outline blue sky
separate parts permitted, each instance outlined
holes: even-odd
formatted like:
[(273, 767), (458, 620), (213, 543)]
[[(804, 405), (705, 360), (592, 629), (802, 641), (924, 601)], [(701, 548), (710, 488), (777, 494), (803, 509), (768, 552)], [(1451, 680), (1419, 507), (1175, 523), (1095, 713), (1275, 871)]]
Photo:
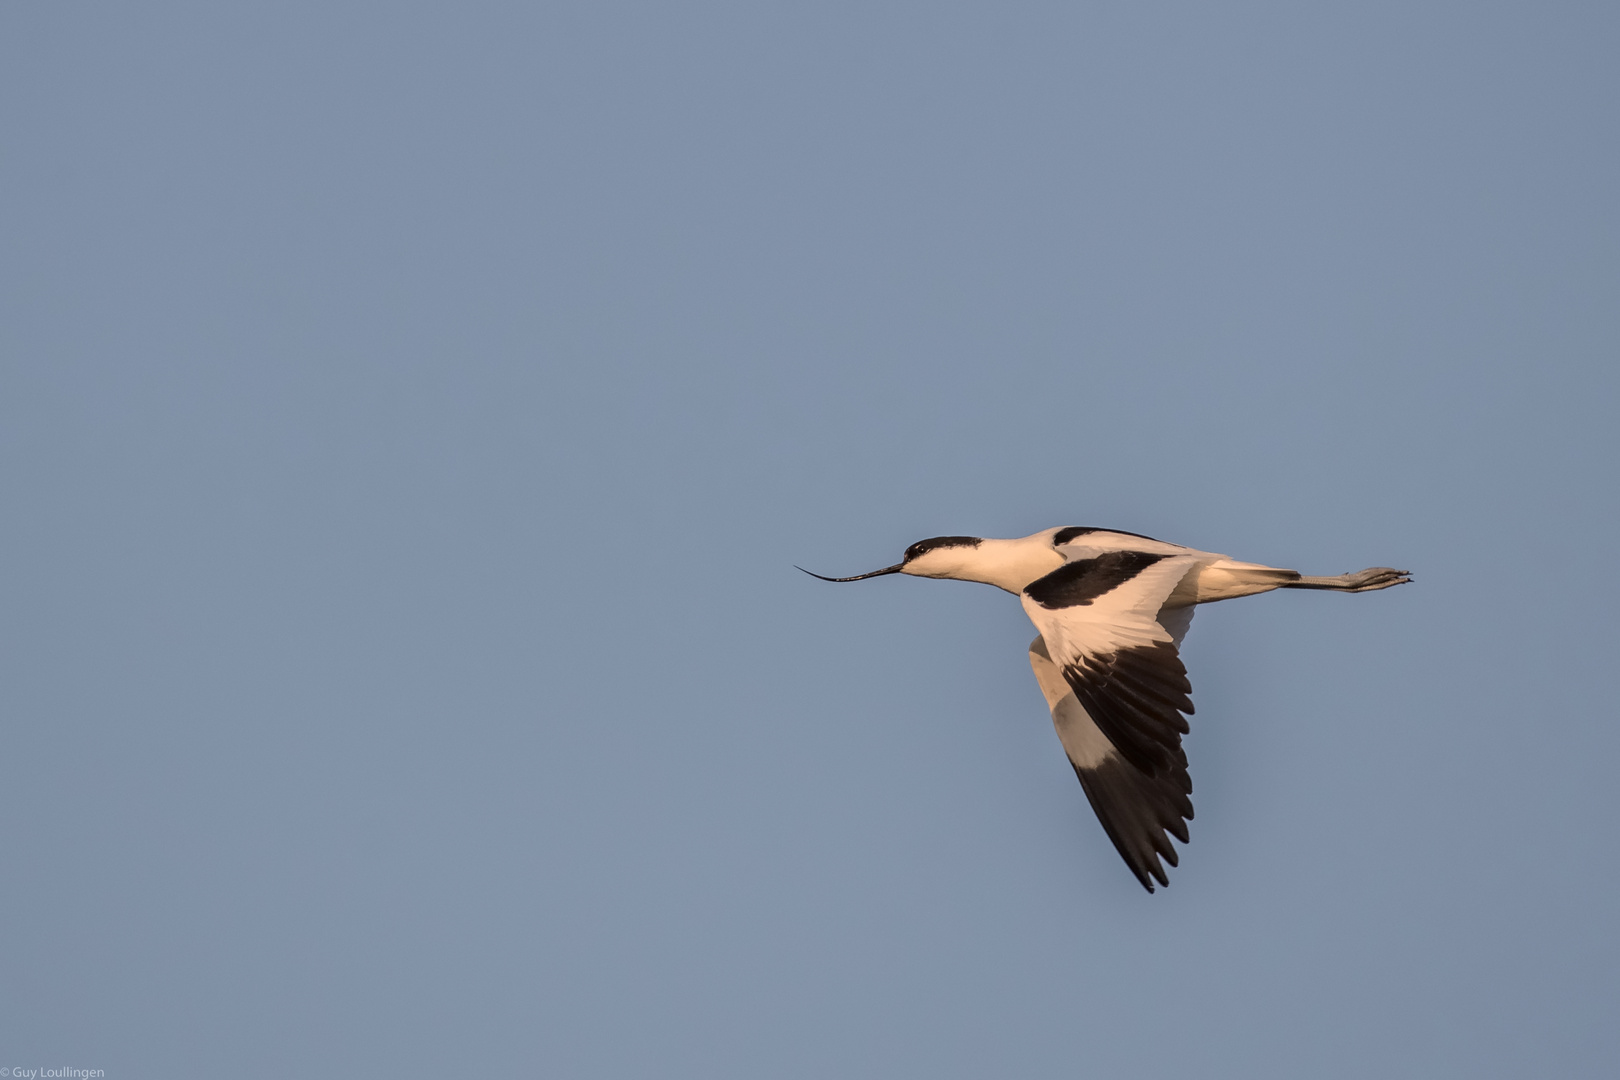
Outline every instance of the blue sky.
[[(0, 605), (0, 1065), (105, 1069), (109, 1077), (500, 1073), (579, 1077), (1600, 1077), (1620, 1054), (1613, 687), (1620, 252), (1615, 9), (1602, 5), (339, 4), (9, 5), (0, 17), (0, 474), (7, 566)], [(1023, 654), (1032, 632), (1013, 598), (981, 586), (888, 578), (835, 588), (798, 574), (864, 572), (931, 534), (1014, 536), (1065, 524), (1112, 526), (1311, 573), (1402, 566), (1416, 584), (1367, 596), (1280, 593), (1201, 609), (1184, 649), (1198, 708), (1189, 742), (1198, 818), (1169, 890), (1146, 896), (1109, 847), (1063, 757)]]

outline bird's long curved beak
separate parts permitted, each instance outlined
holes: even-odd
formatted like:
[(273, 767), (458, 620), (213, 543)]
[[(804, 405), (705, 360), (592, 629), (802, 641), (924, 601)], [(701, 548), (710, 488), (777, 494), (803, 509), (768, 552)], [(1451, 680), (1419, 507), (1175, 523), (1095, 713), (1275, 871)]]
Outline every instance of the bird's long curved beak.
[(905, 564), (901, 563), (871, 572), (850, 577), (828, 577), (811, 572), (801, 567), (794, 567), (816, 578), (824, 581), (835, 582), (851, 582), (900, 572)]

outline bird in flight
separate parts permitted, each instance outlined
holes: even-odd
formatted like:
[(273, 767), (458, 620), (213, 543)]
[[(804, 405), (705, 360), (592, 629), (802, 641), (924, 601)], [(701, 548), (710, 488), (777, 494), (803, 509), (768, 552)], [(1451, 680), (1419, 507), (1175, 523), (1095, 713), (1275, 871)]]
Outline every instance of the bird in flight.
[(1287, 588), (1366, 593), (1411, 581), (1409, 573), (1379, 566), (1340, 576), (1315, 577), (1172, 544), (1130, 532), (1088, 527), (1051, 528), (1016, 540), (943, 535), (911, 544), (899, 564), (841, 579), (804, 572), (825, 581), (850, 582), (896, 573), (986, 583), (1017, 595), (1038, 632), (1028, 651), (1033, 672), (1049, 706), (1059, 738), (1100, 823), (1134, 875), (1149, 892), (1169, 882), (1161, 858), (1174, 868), (1179, 860), (1169, 836), (1188, 843), (1187, 821), (1193, 818), (1188, 762), (1181, 743), (1194, 710), (1187, 675), (1178, 653), (1196, 605)]

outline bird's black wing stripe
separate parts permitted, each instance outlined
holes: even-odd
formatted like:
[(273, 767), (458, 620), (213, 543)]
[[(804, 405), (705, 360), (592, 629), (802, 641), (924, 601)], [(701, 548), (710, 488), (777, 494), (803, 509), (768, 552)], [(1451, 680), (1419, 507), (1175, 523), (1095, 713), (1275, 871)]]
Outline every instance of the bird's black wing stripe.
[(1180, 743), (1189, 726), (1182, 714), (1194, 713), (1186, 671), (1172, 643), (1160, 641), (1151, 645), (1128, 647), (1109, 654), (1084, 657), (1064, 670), (1064, 676), (1088, 714), (1129, 763), (1153, 778), (1186, 766)]
[(1192, 788), (1185, 766), (1158, 776), (1145, 775), (1117, 753), (1110, 753), (1093, 767), (1073, 766), (1088, 800), (1111, 841), (1141, 884), (1150, 892), (1154, 891), (1154, 878), (1161, 885), (1169, 885), (1160, 857), (1172, 867), (1178, 865), (1178, 856), (1168, 837), (1172, 835), (1185, 844), (1189, 839), (1186, 821), (1194, 817), (1189, 794)]
[(1023, 591), (1042, 607), (1052, 610), (1089, 604), (1127, 582), (1167, 556), (1133, 551), (1115, 551), (1092, 558), (1071, 561), (1031, 583)]

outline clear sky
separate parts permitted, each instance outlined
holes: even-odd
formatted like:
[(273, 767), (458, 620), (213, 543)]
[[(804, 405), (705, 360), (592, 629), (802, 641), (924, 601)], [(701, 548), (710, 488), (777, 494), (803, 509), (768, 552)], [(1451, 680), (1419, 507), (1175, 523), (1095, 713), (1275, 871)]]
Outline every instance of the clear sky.
[[(1615, 577), (1620, 414), (1620, 9), (1612, 4), (320, 3), (7, 4), (0, 13), (0, 529), (0, 1066), (102, 1068), (110, 1079), (237, 1076), (1607, 1078), (1620, 1058)], [(1167, 891), (1146, 895), (1109, 846), (1061, 752), (1024, 654), (1033, 631), (1013, 598), (983, 586), (892, 577), (833, 587), (795, 571), (865, 572), (932, 534), (1016, 536), (1054, 525), (1107, 525), (1316, 574), (1396, 565), (1417, 583), (1369, 596), (1281, 593), (1201, 609), (1184, 652), (1194, 685), (1192, 840)]]

